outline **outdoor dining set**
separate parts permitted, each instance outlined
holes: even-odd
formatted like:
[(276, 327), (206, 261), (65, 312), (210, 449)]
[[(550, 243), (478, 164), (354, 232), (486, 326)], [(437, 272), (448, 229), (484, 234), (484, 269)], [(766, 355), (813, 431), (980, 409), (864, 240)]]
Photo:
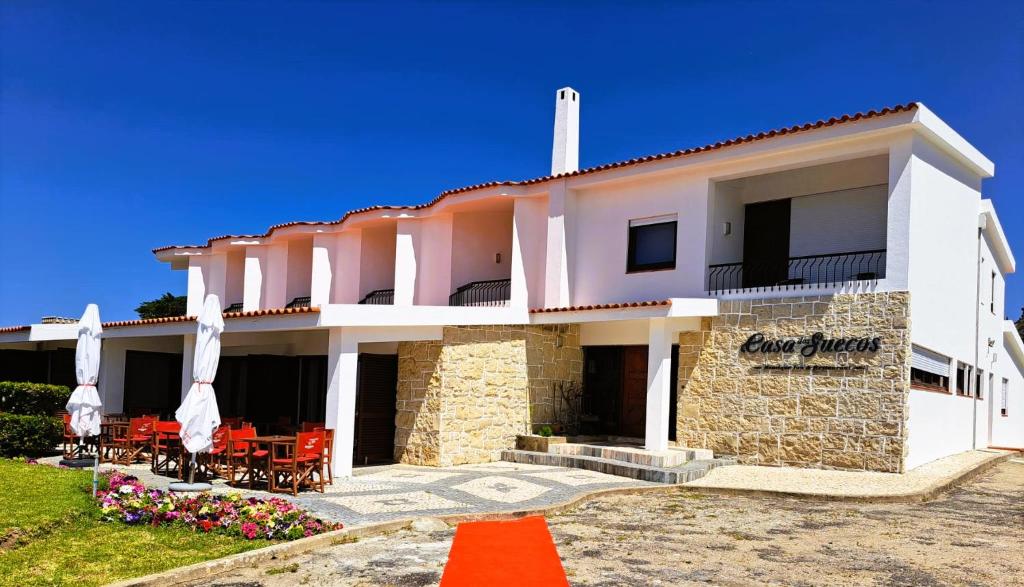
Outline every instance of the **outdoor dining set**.
[[(223, 477), (231, 486), (255, 489), (261, 486), (272, 492), (298, 493), (302, 488), (323, 492), (325, 484), (333, 484), (331, 472), (333, 436), (334, 431), (317, 422), (303, 422), (294, 434), (259, 434), (253, 425), (238, 418), (223, 418), (220, 426), (214, 431), (212, 448), (208, 452), (200, 453), (196, 462), (198, 475)], [(181, 425), (178, 421), (164, 421), (155, 416), (126, 417), (117, 415), (103, 416), (100, 434), (86, 439), (85, 447), (71, 428), (71, 415), (65, 415), (63, 447), (66, 459), (85, 449), (96, 450), (101, 462), (122, 465), (149, 462), (153, 474), (174, 476), (180, 481), (189, 465), (189, 455), (180, 437)]]

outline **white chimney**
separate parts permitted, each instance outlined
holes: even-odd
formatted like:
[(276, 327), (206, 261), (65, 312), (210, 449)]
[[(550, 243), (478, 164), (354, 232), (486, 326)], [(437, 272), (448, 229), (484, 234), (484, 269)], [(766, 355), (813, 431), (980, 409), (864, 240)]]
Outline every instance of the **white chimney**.
[(569, 86), (558, 90), (556, 94), (556, 105), (552, 157), (551, 174), (556, 175), (573, 172), (579, 170), (579, 119), (580, 97), (579, 93)]

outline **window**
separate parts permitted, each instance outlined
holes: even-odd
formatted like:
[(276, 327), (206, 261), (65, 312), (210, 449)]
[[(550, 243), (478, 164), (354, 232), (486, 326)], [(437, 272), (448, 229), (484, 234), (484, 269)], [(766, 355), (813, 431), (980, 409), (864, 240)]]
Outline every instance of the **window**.
[(949, 372), (950, 358), (916, 345), (912, 346), (910, 382), (912, 387), (932, 391), (949, 392)]
[(995, 314), (995, 302), (996, 280), (996, 273), (994, 270), (991, 274), (990, 293), (990, 310), (992, 314)]
[(949, 380), (948, 376), (943, 376), (911, 367), (911, 385), (916, 388), (938, 391), (948, 392), (948, 388)]
[(1000, 412), (1001, 416), (1008, 416), (1008, 391), (1009, 383), (1007, 378), (1002, 379), (1001, 398), (1001, 404)]
[(962, 363), (958, 363), (957, 367), (956, 382), (956, 394), (960, 396), (969, 396), (970, 395), (967, 388), (970, 374), (969, 372), (970, 368), (966, 365)]
[(675, 215), (629, 221), (627, 272), (634, 272), (671, 269), (675, 269), (676, 253), (676, 241), (677, 221)]
[(975, 379), (975, 386), (973, 390), (973, 396), (977, 399), (982, 399), (982, 391), (983, 371), (977, 369)]

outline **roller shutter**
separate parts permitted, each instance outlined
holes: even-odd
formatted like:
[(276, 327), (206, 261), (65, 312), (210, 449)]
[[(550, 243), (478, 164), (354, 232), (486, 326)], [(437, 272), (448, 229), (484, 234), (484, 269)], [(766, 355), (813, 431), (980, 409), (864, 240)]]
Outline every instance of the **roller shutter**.
[(948, 377), (950, 373), (950, 359), (947, 357), (915, 345), (912, 348), (912, 367), (927, 372)]

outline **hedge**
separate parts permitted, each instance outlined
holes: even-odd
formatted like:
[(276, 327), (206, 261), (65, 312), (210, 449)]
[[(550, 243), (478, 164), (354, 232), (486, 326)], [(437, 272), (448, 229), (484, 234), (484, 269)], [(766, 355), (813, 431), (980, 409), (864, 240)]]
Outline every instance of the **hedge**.
[(71, 394), (71, 390), (67, 386), (35, 383), (0, 381), (0, 412), (24, 415), (39, 415), (54, 416), (59, 410), (64, 410)]
[(45, 415), (24, 415), (5, 413), (0, 413), (0, 456), (12, 457), (17, 456), (38, 456), (52, 453), (54, 449), (62, 440), (63, 428), (63, 419)]

